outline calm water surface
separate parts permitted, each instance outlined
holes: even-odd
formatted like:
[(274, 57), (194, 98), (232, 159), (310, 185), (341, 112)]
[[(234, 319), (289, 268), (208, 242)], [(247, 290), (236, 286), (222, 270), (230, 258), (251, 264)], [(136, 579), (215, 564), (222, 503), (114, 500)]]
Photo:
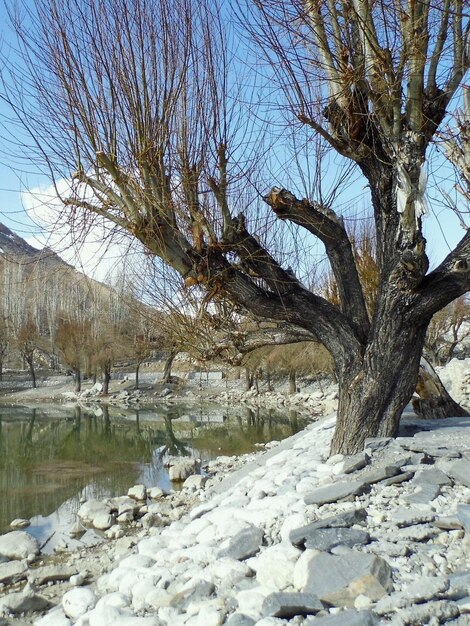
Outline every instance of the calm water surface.
[(51, 406), (45, 409), (0, 406), (0, 532), (6, 532), (14, 518), (33, 518), (28, 531), (52, 549), (64, 531), (74, 523), (81, 498), (99, 498), (126, 494), (129, 487), (141, 481), (148, 486), (171, 487), (163, 462), (167, 454), (196, 456), (206, 461), (219, 455), (241, 454), (255, 450), (255, 444), (284, 438), (305, 427), (307, 420), (290, 411), (252, 410), (246, 407), (227, 407), (212, 405), (188, 408), (162, 405), (154, 410), (122, 410), (112, 407), (98, 406), (86, 409)]

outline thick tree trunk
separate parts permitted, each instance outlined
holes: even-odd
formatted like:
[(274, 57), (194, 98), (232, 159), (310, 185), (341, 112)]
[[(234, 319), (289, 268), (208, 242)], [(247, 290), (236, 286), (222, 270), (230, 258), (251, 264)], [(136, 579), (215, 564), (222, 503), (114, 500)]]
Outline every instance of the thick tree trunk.
[(80, 369), (78, 369), (74, 371), (75, 391), (77, 393), (79, 393), (81, 390), (81, 373)]
[(253, 386), (254, 380), (254, 376), (252, 372), (251, 372), (249, 368), (245, 368), (245, 391), (247, 392), (251, 390)]
[(331, 446), (331, 453), (354, 454), (363, 449), (365, 439), (369, 437), (386, 436), (395, 437), (398, 433), (400, 418), (415, 389), (426, 329), (426, 325), (416, 328), (411, 323), (394, 324), (392, 319), (389, 323), (383, 324), (374, 341), (368, 345), (363, 357), (357, 354), (350, 367), (346, 367), (338, 372), (339, 384), (339, 401), (337, 423)]
[(289, 393), (294, 395), (297, 391), (296, 376), (296, 372), (295, 370), (291, 370), (290, 372), (289, 370)]
[(111, 377), (111, 373), (110, 368), (106, 367), (104, 367), (103, 372), (103, 389), (102, 391), (103, 395), (108, 395), (109, 391), (109, 385)]
[(136, 365), (135, 382), (135, 384), (134, 389), (137, 390), (139, 389), (139, 373), (141, 364), (139, 361)]
[(27, 359), (27, 362), (31, 377), (32, 382), (32, 386), (33, 388), (37, 388), (36, 375), (34, 365), (34, 363), (32, 359)]
[(177, 354), (177, 352), (171, 352), (165, 362), (162, 380), (165, 383), (170, 383), (171, 381), (171, 370), (173, 362)]

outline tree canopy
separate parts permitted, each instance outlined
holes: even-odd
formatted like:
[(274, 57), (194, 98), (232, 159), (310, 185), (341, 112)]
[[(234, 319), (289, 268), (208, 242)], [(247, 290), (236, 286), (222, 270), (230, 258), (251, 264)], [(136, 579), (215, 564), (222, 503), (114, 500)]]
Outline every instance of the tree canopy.
[[(427, 156), (431, 143), (444, 134), (447, 155), (456, 163), (462, 188), (468, 190), (468, 144), (452, 135), (451, 117), (468, 91), (464, 83), (470, 64), (470, 23), (464, 0), (301, 0), (240, 2), (237, 38), (226, 25), (228, 7), (211, 0), (35, 0), (25, 13), (12, 13), (20, 47), (18, 60), (3, 71), (3, 97), (32, 140), (26, 157), (38, 159), (54, 178), (70, 179), (69, 193), (63, 198), (64, 210), (74, 226), (105, 218), (139, 239), (148, 251), (178, 272), (186, 288), (201, 289), (207, 299), (226, 298), (257, 317), (278, 321), (287, 339), (309, 337), (324, 344), (333, 356), (340, 389), (338, 420), (332, 448), (335, 452), (357, 452), (368, 435), (396, 435), (401, 412), (414, 390), (427, 326), (434, 313), (470, 289), (470, 234), (467, 230), (457, 247), (430, 273), (422, 222), (425, 206)], [(373, 314), (368, 307), (351, 235), (342, 211), (335, 206), (335, 189), (328, 197), (310, 186), (303, 198), (289, 184), (314, 170), (318, 185), (324, 175), (320, 164), (327, 149), (351, 164), (343, 181), (359, 174), (368, 188), (379, 284)], [(304, 234), (322, 241), (337, 288), (337, 303), (322, 298), (296, 271), (303, 265), (312, 268), (309, 247), (295, 248)], [(459, 126), (467, 128), (469, 110), (461, 109)], [(290, 151), (297, 157), (291, 164), (285, 156)]]

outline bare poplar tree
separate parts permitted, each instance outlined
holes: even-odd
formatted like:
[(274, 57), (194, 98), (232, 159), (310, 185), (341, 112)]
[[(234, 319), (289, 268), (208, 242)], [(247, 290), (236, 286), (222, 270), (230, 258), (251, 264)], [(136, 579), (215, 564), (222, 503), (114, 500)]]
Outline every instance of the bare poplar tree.
[[(3, 73), (4, 96), (32, 139), (32, 148), (53, 177), (68, 176), (73, 182), (64, 203), (73, 227), (104, 218), (139, 238), (148, 251), (179, 272), (187, 288), (201, 289), (208, 299), (222, 295), (259, 317), (278, 321), (289, 336), (299, 334), (323, 343), (333, 356), (339, 387), (339, 411), (332, 452), (352, 453), (361, 450), (365, 437), (396, 435), (402, 410), (414, 391), (427, 326), (433, 314), (470, 288), (470, 234), (430, 273), (422, 227), (427, 150), (446, 118), (451, 99), (458, 98), (470, 63), (469, 20), (462, 0), (389, 0), (269, 0), (245, 2), (251, 13), (245, 22), (257, 47), (248, 64), (264, 57), (268, 63), (251, 68), (253, 74), (265, 76), (260, 100), (274, 106), (255, 121), (272, 129), (273, 148), (266, 158), (281, 158), (285, 137), (279, 129), (286, 118), (299, 125), (290, 134), (309, 132), (351, 164), (369, 188), (374, 225), (379, 285), (373, 317), (368, 310), (349, 234), (340, 211), (322, 197), (297, 197), (293, 188), (286, 190), (295, 176), (284, 168), (278, 176), (281, 184), (264, 194), (264, 206), (252, 221), (250, 208), (259, 196), (251, 184), (245, 165), (262, 140), (244, 124), (251, 111), (243, 106), (246, 94), (236, 86), (230, 71), (229, 46), (216, 0), (36, 0), (23, 22), (14, 15), (22, 53), (21, 66)], [(280, 240), (269, 231), (264, 238), (256, 236), (263, 209), (266, 222), (288, 224), (322, 241), (338, 288), (337, 306), (316, 294), (294, 274), (292, 262), (275, 246)], [(264, 190), (278, 180), (264, 180)], [(266, 333), (261, 333), (259, 344), (266, 343)]]

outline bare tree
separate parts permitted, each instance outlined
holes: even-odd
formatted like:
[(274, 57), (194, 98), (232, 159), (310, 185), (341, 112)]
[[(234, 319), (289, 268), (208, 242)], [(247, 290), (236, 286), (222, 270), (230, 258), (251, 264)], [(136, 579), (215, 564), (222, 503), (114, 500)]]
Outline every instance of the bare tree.
[(17, 348), (20, 353), (30, 372), (33, 389), (37, 387), (35, 364), (35, 359), (40, 343), (40, 338), (35, 324), (30, 320), (19, 328), (16, 338), (16, 342)]
[(91, 322), (79, 322), (68, 319), (62, 317), (57, 326), (55, 340), (55, 344), (65, 365), (73, 371), (75, 383), (75, 392), (81, 392), (82, 373), (86, 355), (91, 343)]
[[(137, 237), (149, 251), (179, 272), (185, 284), (213, 299), (221, 295), (258, 317), (283, 323), (279, 332), (323, 342), (333, 357), (339, 385), (339, 410), (331, 451), (351, 454), (361, 449), (366, 436), (396, 436), (402, 411), (414, 391), (427, 328), (433, 314), (470, 289), (470, 230), (440, 265), (430, 273), (422, 227), (427, 150), (445, 120), (451, 99), (460, 97), (462, 82), (470, 65), (469, 20), (462, 0), (387, 2), (383, 0), (342, 0), (331, 2), (288, 0), (255, 0), (244, 7), (249, 13), (244, 23), (257, 47), (255, 59), (266, 58), (267, 64), (249, 68), (257, 77), (265, 73), (262, 102), (272, 107), (256, 117), (244, 106), (248, 95), (235, 84), (230, 68), (230, 44), (216, 0), (36, 0), (23, 25), (13, 14), (22, 52), (20, 70), (3, 71), (4, 96), (33, 142), (32, 148), (53, 177), (72, 176), (73, 183), (64, 204), (75, 229), (81, 214), (85, 226), (95, 219), (106, 219)], [(281, 126), (286, 119), (299, 126), (286, 128), (293, 141), (307, 131), (347, 161), (370, 189), (379, 282), (374, 316), (368, 311), (350, 236), (340, 209), (334, 209), (334, 194), (327, 198), (310, 190), (307, 198), (297, 197), (294, 174), (284, 166), (269, 180), (281, 184), (264, 194), (265, 207), (254, 214), (262, 179), (255, 188), (244, 164), (262, 147), (259, 135), (247, 134), (246, 119), (271, 128), (272, 150), (263, 156), (280, 159), (288, 143)], [(338, 287), (338, 305), (329, 302), (305, 286), (278, 244), (277, 230), (261, 233), (259, 226), (276, 221), (294, 229), (295, 244), (302, 232), (322, 241)], [(260, 346), (267, 340), (264, 332), (259, 335)]]

